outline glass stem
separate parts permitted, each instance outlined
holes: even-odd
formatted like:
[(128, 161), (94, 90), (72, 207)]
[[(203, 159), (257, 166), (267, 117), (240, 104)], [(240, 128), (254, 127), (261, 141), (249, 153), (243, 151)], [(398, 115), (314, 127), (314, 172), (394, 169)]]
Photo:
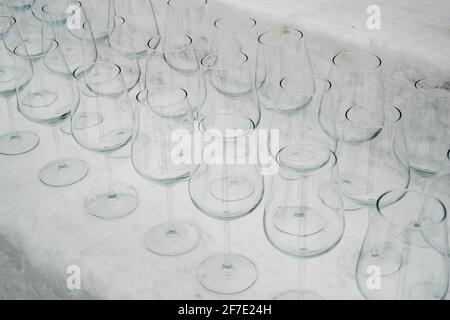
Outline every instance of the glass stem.
[(226, 272), (231, 272), (232, 267), (231, 258), (231, 239), (230, 222), (225, 220), (224, 225), (224, 255), (223, 268), (224, 268)]
[(173, 195), (172, 186), (168, 186), (167, 188), (166, 186), (166, 198), (167, 208), (168, 224), (167, 233), (165, 233), (169, 236), (175, 236), (177, 232), (175, 226), (173, 212)]
[(298, 284), (297, 282), (298, 287), (297, 298), (298, 300), (302, 300), (302, 295), (305, 289), (306, 277), (306, 270), (305, 266), (306, 262), (304, 259), (300, 258), (298, 258), (298, 263), (297, 268), (298, 266), (298, 273), (297, 277)]
[(105, 164), (107, 169), (108, 189), (109, 187), (108, 194), (108, 199), (113, 199), (117, 198), (117, 194), (115, 190), (113, 175), (111, 161), (108, 155), (106, 153), (105, 156)]
[(19, 134), (18, 134), (14, 117), (13, 109), (11, 103), (11, 99), (8, 98), (6, 99), (7, 103), (7, 107), (10, 125), (11, 131), (11, 138), (19, 138)]
[(59, 130), (57, 125), (55, 125), (52, 127), (52, 131), (55, 145), (56, 154), (58, 163), (58, 170), (66, 168), (67, 166), (62, 157), (60, 142), (59, 135)]

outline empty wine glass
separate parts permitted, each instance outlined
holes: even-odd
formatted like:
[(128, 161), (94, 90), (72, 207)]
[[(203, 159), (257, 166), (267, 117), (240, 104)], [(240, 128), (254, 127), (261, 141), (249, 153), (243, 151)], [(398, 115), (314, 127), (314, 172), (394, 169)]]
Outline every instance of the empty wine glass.
[[(71, 72), (84, 63), (91, 63), (96, 61), (97, 57), (97, 48), (92, 33), (88, 31), (83, 31), (82, 25), (87, 21), (87, 17), (81, 2), (68, 0), (70, 1), (48, 1), (41, 6), (40, 13), (42, 17), (42, 36), (43, 40), (55, 40), (59, 43), (59, 47), (63, 54), (69, 68)], [(67, 134), (71, 134), (71, 130), (70, 119), (66, 119), (60, 126), (61, 131)], [(98, 123), (102, 119), (97, 119)]]
[(194, 47), (192, 43), (192, 39), (186, 35), (177, 33), (168, 35), (160, 35), (153, 38), (148, 42), (148, 46), (144, 84), (146, 88), (158, 86), (177, 86), (185, 90), (188, 94), (188, 99), (194, 113), (203, 105), (206, 95), (206, 90), (203, 76), (198, 62), (196, 56)]
[[(79, 102), (78, 92), (73, 82), (71, 73), (59, 48), (58, 42), (54, 40), (44, 40), (34, 44), (29, 41), (16, 47), (14, 52), (16, 71), (16, 79), (17, 101), (20, 112), (30, 121), (52, 127), (53, 131), (57, 155), (57, 160), (46, 165), (41, 171), (39, 177), (42, 182), (50, 186), (59, 187), (73, 184), (84, 178), (88, 172), (88, 168), (85, 162), (75, 158), (62, 158), (59, 144), (58, 125), (70, 116), (71, 112)], [(42, 46), (44, 54), (40, 57), (28, 55), (28, 49), (33, 46)], [(31, 81), (27, 80), (31, 77)]]
[[(139, 202), (137, 194), (134, 188), (114, 183), (109, 155), (110, 153), (123, 147), (131, 140), (133, 124), (133, 109), (123, 77), (119, 66), (111, 62), (96, 62), (91, 64), (79, 66), (73, 74), (78, 86), (80, 97), (80, 102), (74, 110), (71, 119), (73, 136), (79, 145), (88, 150), (105, 155), (105, 162), (108, 174), (108, 186), (85, 199), (85, 207), (87, 212), (103, 219), (108, 219), (122, 217), (134, 211)], [(98, 119), (99, 114), (103, 120), (96, 125), (92, 126), (85, 125), (91, 122), (90, 118)]]
[(239, 51), (245, 53), (253, 62), (255, 61), (257, 36), (256, 27), (256, 20), (250, 17), (238, 16), (230, 16), (221, 18), (215, 20), (213, 24), (214, 30), (211, 47), (211, 52), (216, 52), (220, 53), (224, 51)]
[[(271, 112), (271, 116), (269, 138), (268, 144), (271, 155), (275, 157), (279, 149), (293, 143), (316, 144), (322, 145), (335, 152), (337, 142), (335, 138), (334, 117), (327, 118), (322, 117), (320, 113), (324, 104), (332, 111), (334, 110), (333, 105), (332, 86), (331, 82), (323, 78), (312, 76), (300, 77), (302, 76), (289, 75), (281, 80), (280, 86), (285, 92), (281, 95), (285, 97), (280, 103), (280, 108), (276, 111)], [(279, 148), (273, 149), (271, 141), (273, 132), (276, 130)], [(325, 155), (321, 161), (328, 161), (328, 157)], [(325, 127), (332, 132), (325, 132)], [(331, 121), (324, 125), (321, 122)], [(320, 166), (321, 162), (316, 164)]]
[[(420, 192), (406, 189), (395, 189), (385, 193), (377, 200), (375, 212), (369, 222), (369, 226), (359, 256), (356, 271), (356, 279), (359, 289), (366, 299), (400, 299), (417, 300), (442, 299), (446, 295), (448, 287), (448, 266), (447, 219), (445, 206), (436, 198)], [(391, 268), (392, 256), (397, 256), (402, 267), (393, 269)], [(412, 239), (422, 239), (419, 246)]]
[[(438, 172), (431, 182), (430, 187), (428, 191), (429, 194), (438, 198), (443, 202), (447, 209), (450, 208), (450, 191), (449, 193), (450, 187), (450, 148), (447, 153), (447, 157), (443, 162)], [(450, 235), (449, 233), (448, 243), (450, 249)], [(448, 223), (448, 227), (450, 230), (450, 220), (447, 219)], [(450, 257), (450, 250), (449, 255)]]
[(206, 14), (207, 0), (168, 0), (166, 13), (164, 33), (167, 34), (175, 34), (180, 32), (187, 35), (192, 39), (198, 60), (199, 61), (205, 56), (207, 55), (209, 42), (206, 24)]
[[(98, 16), (91, 18), (83, 24), (84, 38), (90, 39), (92, 34), (96, 44), (98, 55), (97, 61), (112, 62), (120, 66), (122, 75), (128, 90), (132, 90), (139, 82), (141, 71), (136, 50), (133, 43), (133, 38), (127, 32), (127, 22), (123, 17), (110, 15), (111, 16)], [(85, 39), (82, 43), (88, 43)], [(89, 64), (89, 61), (85, 61), (85, 64)]]
[(200, 60), (203, 67), (207, 93), (205, 102), (202, 107), (198, 110), (198, 120), (208, 115), (220, 114), (224, 113), (240, 115), (250, 118), (257, 127), (261, 117), (261, 110), (256, 95), (251, 66), (247, 55), (239, 51), (224, 51), (220, 53), (213, 53)]
[[(258, 42), (256, 62), (256, 85), (258, 98), (261, 106), (270, 111), (281, 109), (280, 102), (284, 99), (283, 94), (285, 91), (281, 90), (280, 82), (285, 77), (289, 75), (308, 76), (313, 76), (313, 71), (310, 58), (303, 33), (300, 30), (285, 27), (265, 32), (258, 37)], [(313, 77), (309, 79), (313, 82)]]
[[(264, 229), (268, 240), (275, 248), (285, 254), (298, 258), (299, 268), (299, 278), (298, 289), (286, 292), (278, 296), (277, 299), (299, 299), (312, 300), (321, 299), (321, 296), (312, 291), (305, 290), (305, 259), (315, 257), (323, 254), (335, 247), (342, 237), (344, 230), (344, 214), (343, 205), (338, 185), (337, 168), (337, 159), (334, 153), (324, 146), (300, 143), (287, 145), (277, 153), (276, 158), (279, 168), (278, 174), (272, 177), (269, 195), (267, 199), (264, 214)], [(316, 154), (321, 162), (323, 153), (327, 155), (327, 161), (317, 168), (314, 160), (311, 167), (311, 150), (317, 150)]]
[(45, 3), (41, 8), (42, 14), (42, 35), (43, 39), (52, 39), (57, 41), (71, 72), (84, 63), (91, 63), (96, 61), (97, 57), (97, 51), (92, 32), (88, 31), (83, 33), (82, 25), (87, 22), (87, 17), (80, 1), (50, 1)]
[(123, 17), (126, 22), (124, 25), (124, 31), (132, 40), (134, 49), (139, 58), (145, 56), (148, 40), (160, 34), (159, 31), (153, 7), (151, 0), (110, 0), (110, 15), (117, 15)]
[[(342, 135), (345, 121), (345, 111), (352, 106), (359, 105), (371, 106), (373, 109), (369, 110), (372, 118), (382, 124), (384, 119), (383, 108), (385, 100), (384, 85), (382, 69), (382, 62), (380, 58), (372, 53), (361, 51), (345, 51), (333, 56), (329, 79), (333, 84), (333, 94), (337, 110), (333, 113), (336, 117), (335, 122), (336, 132), (339, 137)], [(331, 111), (323, 109), (324, 114)]]
[(172, 155), (174, 148), (178, 142), (171, 139), (173, 132), (180, 131), (191, 137), (193, 133), (193, 119), (186, 91), (178, 87), (165, 86), (163, 87), (153, 87), (140, 91), (136, 97), (137, 102), (131, 157), (133, 166), (139, 175), (151, 182), (155, 182), (166, 189), (166, 195), (168, 222), (151, 228), (145, 236), (145, 245), (148, 250), (159, 255), (174, 256), (186, 253), (194, 249), (199, 241), (199, 231), (194, 224), (183, 222), (175, 222), (173, 216), (173, 194), (172, 187), (179, 182), (188, 178), (191, 167), (190, 163), (176, 162)]
[(249, 154), (250, 137), (255, 127), (252, 120), (244, 116), (236, 114), (216, 114), (206, 116), (197, 124), (202, 136), (202, 149), (203, 161), (192, 170), (189, 182), (189, 191), (192, 202), (202, 212), (210, 217), (224, 221), (225, 239), (225, 249), (224, 254), (214, 255), (205, 259), (198, 268), (197, 275), (202, 286), (213, 292), (223, 294), (231, 294), (241, 292), (251, 287), (257, 278), (257, 270), (255, 264), (247, 258), (238, 254), (232, 254), (230, 250), (230, 221), (244, 216), (252, 212), (260, 204), (264, 191), (264, 182), (256, 161), (251, 161)]
[(446, 151), (450, 148), (450, 79), (436, 78), (427, 78), (419, 80), (415, 83), (414, 102), (409, 107), (409, 111), (405, 116), (405, 131), (408, 143), (411, 167), (414, 172), (425, 178), (434, 177), (446, 155)]
[[(15, 18), (7, 16), (0, 16), (0, 55), (1, 59), (0, 68), (0, 100), (6, 102), (9, 117), (10, 129), (11, 131), (0, 136), (0, 154), (11, 155), (23, 154), (35, 148), (39, 143), (39, 138), (35, 133), (27, 131), (17, 131), (13, 111), (16, 106), (14, 97), (16, 93), (16, 86), (25, 86), (31, 79), (32, 75), (18, 65), (15, 69), (14, 61), (14, 57), (12, 53), (13, 47), (11, 50), (7, 46), (8, 37), (11, 43), (21, 44), (22, 40), (19, 31), (15, 25), (16, 21)], [(16, 76), (21, 79), (21, 83), (15, 81)]]
[[(379, 196), (388, 190), (396, 188), (408, 188), (410, 181), (409, 163), (402, 121), (402, 113), (398, 108), (391, 106), (368, 104), (370, 105), (357, 105), (348, 109), (345, 114), (346, 122), (343, 134), (338, 146), (339, 170), (343, 195), (357, 206), (374, 206)], [(382, 125), (377, 118), (370, 115), (372, 110), (384, 108), (384, 121)]]

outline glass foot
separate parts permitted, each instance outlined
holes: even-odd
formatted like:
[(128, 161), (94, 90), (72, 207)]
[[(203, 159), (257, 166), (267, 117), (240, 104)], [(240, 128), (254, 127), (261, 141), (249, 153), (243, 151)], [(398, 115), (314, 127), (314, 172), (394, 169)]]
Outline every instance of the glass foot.
[(10, 132), (0, 137), (0, 154), (9, 155), (16, 155), (25, 153), (35, 148), (39, 143), (39, 137), (35, 133), (29, 132)]
[(219, 254), (206, 258), (198, 268), (197, 275), (201, 285), (212, 292), (220, 294), (233, 294), (245, 291), (255, 283), (258, 274), (255, 264), (250, 260), (242, 255), (232, 254), (231, 257), (231, 268), (225, 268), (223, 264), (224, 262), (224, 254)]
[(108, 191), (101, 192), (85, 200), (85, 207), (87, 212), (97, 217), (104, 219), (114, 219), (126, 216), (134, 211), (137, 207), (139, 203), (139, 198), (135, 189), (131, 187), (123, 187), (115, 184), (113, 193)]
[(178, 256), (189, 252), (196, 248), (200, 239), (200, 233), (196, 225), (185, 223), (174, 224), (175, 229), (169, 229), (168, 223), (159, 225), (152, 228), (145, 234), (145, 245), (148, 250), (156, 254), (166, 256)]
[(293, 290), (281, 294), (276, 297), (275, 296), (275, 300), (324, 300), (324, 298), (314, 292), (305, 290), (301, 291), (297, 290)]
[(50, 163), (45, 166), (41, 171), (39, 177), (42, 182), (47, 185), (55, 187), (59, 187), (71, 185), (83, 179), (87, 174), (89, 170), (87, 164), (83, 161), (78, 159), (70, 158), (65, 159), (57, 160)]
[(112, 158), (120, 159), (124, 158), (128, 158), (131, 157), (131, 143), (129, 143), (117, 150), (112, 152), (109, 156)]
[(68, 120), (63, 122), (59, 127), (60, 131), (65, 134), (70, 135), (72, 135), (72, 132), (70, 119)]

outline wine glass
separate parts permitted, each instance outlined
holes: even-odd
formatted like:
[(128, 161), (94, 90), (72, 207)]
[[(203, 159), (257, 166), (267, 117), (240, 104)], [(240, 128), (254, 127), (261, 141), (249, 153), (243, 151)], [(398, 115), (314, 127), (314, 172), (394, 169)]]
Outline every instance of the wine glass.
[[(96, 61), (97, 57), (97, 48), (92, 33), (88, 31), (83, 31), (82, 25), (88, 20), (83, 5), (78, 1), (70, 1), (48, 1), (40, 7), (40, 11), (42, 18), (42, 38), (45, 40), (55, 40), (59, 43), (59, 47), (62, 52), (70, 70), (72, 72), (79, 66), (85, 63), (91, 63)], [(69, 118), (60, 125), (61, 132), (71, 135), (71, 122)], [(99, 118), (89, 125), (95, 125), (102, 120)]]
[(151, 0), (110, 0), (110, 15), (117, 15), (123, 17), (126, 22), (124, 25), (124, 31), (132, 40), (133, 46), (136, 53), (139, 58), (144, 57), (147, 49), (147, 44), (148, 40), (160, 34), (159, 31), (153, 7)]
[[(296, 143), (313, 144), (320, 144), (335, 152), (337, 143), (334, 125), (334, 117), (322, 117), (320, 113), (323, 104), (333, 111), (333, 106), (332, 83), (326, 79), (316, 76), (304, 76), (289, 75), (282, 79), (280, 85), (283, 91), (284, 98), (280, 103), (278, 111), (271, 112), (271, 118), (268, 145), (270, 153), (274, 158), (279, 150), (287, 145)], [(275, 141), (272, 141), (272, 134), (277, 134)], [(327, 161), (328, 157), (324, 155), (323, 161)], [(325, 127), (330, 131), (326, 132)], [(322, 164), (318, 163), (316, 165), (320, 166)], [(326, 122), (325, 126), (322, 122)]]
[(192, 39), (198, 60), (199, 61), (207, 55), (209, 43), (207, 27), (206, 26), (206, 11), (208, 0), (167, 0), (167, 6), (164, 33), (167, 34), (172, 34), (180, 32), (187, 35)]
[[(123, 217), (134, 211), (139, 201), (136, 191), (131, 187), (113, 183), (112, 170), (109, 155), (113, 151), (121, 149), (131, 140), (133, 124), (133, 108), (125, 84), (120, 67), (112, 62), (97, 62), (80, 66), (74, 71), (73, 75), (77, 83), (80, 96), (80, 102), (73, 112), (71, 119), (73, 138), (85, 149), (105, 155), (105, 162), (108, 174), (108, 185), (85, 200), (85, 207), (88, 213), (104, 219), (109, 219)], [(101, 122), (94, 126), (86, 126), (90, 121), (90, 117), (97, 119), (99, 114), (103, 118)]]
[[(83, 30), (84, 38), (90, 39), (92, 35), (96, 44), (98, 54), (97, 61), (112, 62), (120, 66), (122, 75), (126, 85), (127, 90), (132, 90), (139, 82), (141, 71), (136, 50), (134, 46), (132, 35), (127, 33), (128, 23), (122, 16), (104, 15), (102, 16), (96, 16), (91, 18), (83, 24)], [(86, 60), (84, 64), (90, 64)]]
[[(335, 122), (336, 132), (339, 138), (342, 134), (345, 121), (345, 111), (352, 106), (359, 105), (371, 106), (374, 110), (370, 110), (372, 117), (382, 123), (384, 119), (384, 110), (383, 105), (385, 101), (384, 83), (382, 69), (382, 62), (380, 58), (372, 53), (361, 51), (344, 51), (335, 55), (332, 59), (332, 65), (329, 78), (334, 86), (333, 93), (337, 111), (333, 113), (336, 117)], [(324, 109), (323, 114), (331, 111), (328, 109)]]
[[(378, 198), (376, 205), (376, 210), (369, 222), (369, 226), (360, 253), (356, 269), (356, 280), (360, 291), (366, 299), (397, 299), (418, 300), (441, 299), (445, 297), (448, 287), (448, 237), (446, 209), (440, 200), (424, 193), (408, 189), (395, 189), (385, 193)], [(390, 269), (392, 254), (400, 258), (401, 268)], [(422, 239), (419, 246), (412, 239)]]
[(224, 113), (240, 115), (250, 118), (257, 127), (261, 118), (261, 110), (256, 95), (252, 70), (247, 55), (239, 51), (223, 51), (220, 53), (213, 53), (200, 60), (204, 73), (207, 94), (205, 102), (202, 107), (198, 110), (198, 119), (211, 115)]
[(203, 76), (198, 62), (196, 56), (192, 40), (189, 36), (182, 34), (176, 33), (174, 34), (166, 34), (157, 36), (149, 40), (146, 61), (146, 66), (144, 84), (146, 88), (158, 86), (177, 86), (183, 89), (187, 92), (190, 105), (195, 113), (204, 103), (206, 96), (206, 90)]
[[(373, 207), (380, 196), (388, 190), (396, 188), (408, 188), (410, 181), (410, 175), (408, 155), (402, 120), (402, 112), (398, 108), (387, 105), (370, 105), (357, 105), (349, 108), (345, 114), (346, 123), (343, 134), (338, 146), (339, 168), (343, 196), (358, 206)], [(377, 117), (372, 116), (372, 111), (384, 109), (384, 120), (381, 125)]]
[[(18, 65), (15, 69), (14, 62), (14, 57), (12, 53), (13, 48), (8, 48), (7, 44), (8, 38), (11, 43), (19, 44), (23, 42), (16, 24), (15, 18), (7, 16), (0, 16), (0, 35), (1, 39), (0, 46), (0, 54), (1, 58), (0, 71), (0, 99), (6, 102), (9, 118), (9, 122), (11, 128), (9, 132), (0, 136), (0, 154), (7, 155), (15, 155), (25, 153), (35, 148), (39, 143), (39, 138), (35, 133), (27, 131), (17, 131), (13, 111), (15, 107), (15, 101), (14, 97), (16, 93), (16, 85), (24, 86), (31, 80), (32, 74), (27, 73), (25, 69), (21, 69)], [(20, 78), (22, 83), (16, 83), (16, 76)]]
[[(58, 42), (54, 40), (44, 40), (37, 43), (28, 42), (17, 46), (14, 50), (16, 73), (16, 88), (18, 108), (23, 115), (32, 122), (52, 127), (53, 131), (57, 155), (57, 160), (46, 165), (41, 171), (39, 177), (44, 184), (55, 187), (60, 187), (73, 184), (84, 178), (88, 172), (88, 168), (85, 162), (75, 158), (62, 158), (59, 142), (58, 131), (58, 125), (70, 116), (71, 112), (79, 102), (78, 92), (73, 82), (71, 73), (59, 48)], [(44, 54), (40, 57), (28, 55), (28, 49), (34, 46), (42, 46)]]
[(173, 194), (172, 187), (179, 182), (188, 178), (192, 164), (174, 161), (172, 154), (177, 142), (172, 140), (172, 134), (176, 131), (181, 131), (191, 139), (193, 132), (193, 125), (191, 112), (187, 97), (187, 92), (181, 88), (172, 86), (165, 86), (161, 87), (152, 87), (141, 91), (136, 95), (137, 103), (131, 157), (132, 163), (137, 173), (147, 180), (166, 188), (166, 195), (168, 222), (154, 227), (149, 230), (145, 237), (146, 248), (153, 253), (166, 256), (174, 256), (186, 253), (194, 249), (199, 241), (199, 232), (197, 227), (191, 223), (181, 222), (175, 222), (173, 216)]
[(446, 156), (446, 152), (450, 147), (450, 143), (449, 139), (450, 133), (450, 79), (438, 78), (426, 78), (417, 81), (415, 84), (414, 101), (405, 116), (405, 132), (408, 143), (410, 158), (410, 164), (413, 172), (425, 178), (429, 178), (435, 175)]
[[(281, 109), (280, 104), (284, 98), (285, 91), (281, 89), (280, 83), (283, 78), (289, 75), (308, 76), (313, 76), (313, 71), (303, 32), (292, 28), (283, 27), (262, 33), (258, 38), (257, 54), (256, 61), (256, 82), (257, 94), (260, 105), (270, 111), (275, 111)], [(313, 82), (313, 77), (309, 79)]]
[(205, 259), (198, 268), (197, 275), (202, 286), (213, 292), (221, 294), (231, 294), (241, 292), (251, 287), (257, 278), (257, 270), (255, 264), (247, 258), (238, 254), (232, 254), (230, 250), (230, 221), (244, 216), (254, 211), (261, 201), (264, 193), (264, 180), (255, 161), (251, 161), (249, 154), (249, 142), (255, 126), (252, 120), (242, 115), (224, 113), (205, 116), (197, 125), (202, 135), (202, 147), (203, 161), (192, 170), (189, 182), (189, 193), (192, 201), (199, 210), (210, 217), (224, 221), (225, 235), (225, 248), (224, 253), (211, 256)]
[(251, 61), (255, 62), (257, 37), (256, 24), (256, 20), (250, 17), (240, 16), (229, 16), (217, 19), (213, 22), (214, 30), (211, 47), (211, 52), (216, 52), (220, 53), (224, 51), (241, 51), (247, 55)]
[[(433, 179), (431, 183), (429, 188), (428, 193), (436, 197), (442, 201), (448, 210), (450, 207), (450, 191), (449, 193), (450, 187), (450, 148), (447, 153), (447, 157), (443, 162), (438, 172)], [(449, 233), (448, 243), (450, 249), (450, 235)], [(448, 227), (450, 230), (450, 220), (447, 219), (448, 223)], [(450, 250), (449, 255), (450, 257)]]
[[(305, 289), (305, 259), (315, 257), (323, 254), (335, 247), (342, 237), (344, 230), (344, 215), (343, 204), (338, 186), (337, 167), (337, 159), (333, 151), (321, 145), (313, 145), (302, 143), (285, 145), (277, 154), (276, 158), (279, 168), (278, 174), (272, 177), (269, 196), (268, 196), (264, 213), (264, 229), (268, 240), (275, 248), (285, 254), (298, 258), (299, 268), (299, 280), (298, 289), (281, 294), (276, 298), (286, 300), (297, 299), (314, 300), (323, 298), (316, 293)], [(311, 161), (311, 150), (316, 150), (315, 156), (322, 162), (322, 155), (327, 154), (327, 160), (319, 167), (315, 165), (318, 161)]]

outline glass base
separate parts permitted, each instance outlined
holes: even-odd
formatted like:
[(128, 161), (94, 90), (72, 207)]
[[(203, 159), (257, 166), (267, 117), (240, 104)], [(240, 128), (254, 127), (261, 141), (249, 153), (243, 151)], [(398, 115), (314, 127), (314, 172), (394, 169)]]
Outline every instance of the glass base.
[(114, 219), (126, 216), (133, 212), (137, 207), (139, 203), (139, 198), (135, 189), (131, 187), (123, 187), (116, 185), (114, 187), (114, 193), (107, 191), (99, 193), (85, 200), (85, 208), (88, 213), (103, 219)]
[(255, 264), (247, 258), (241, 255), (231, 254), (231, 268), (224, 268), (224, 254), (219, 254), (206, 258), (198, 268), (197, 275), (201, 285), (205, 288), (215, 293), (222, 294), (233, 294), (245, 291), (253, 285), (257, 279), (258, 274)]
[(35, 133), (29, 132), (12, 132), (5, 134), (0, 137), (0, 154), (9, 155), (16, 155), (25, 153), (34, 149), (39, 143), (39, 137)]
[(297, 290), (293, 290), (281, 294), (276, 297), (275, 296), (275, 300), (324, 300), (324, 298), (314, 292), (305, 290), (301, 291)]
[(178, 256), (189, 252), (196, 248), (200, 239), (200, 234), (197, 226), (187, 223), (174, 224), (175, 229), (169, 229), (168, 223), (159, 225), (152, 228), (145, 234), (145, 245), (148, 250), (156, 254), (166, 256)]
[(59, 187), (71, 185), (83, 179), (87, 174), (89, 170), (87, 164), (83, 161), (78, 159), (70, 158), (65, 159), (57, 160), (50, 163), (45, 166), (41, 171), (39, 177), (42, 182), (47, 185), (55, 187)]

